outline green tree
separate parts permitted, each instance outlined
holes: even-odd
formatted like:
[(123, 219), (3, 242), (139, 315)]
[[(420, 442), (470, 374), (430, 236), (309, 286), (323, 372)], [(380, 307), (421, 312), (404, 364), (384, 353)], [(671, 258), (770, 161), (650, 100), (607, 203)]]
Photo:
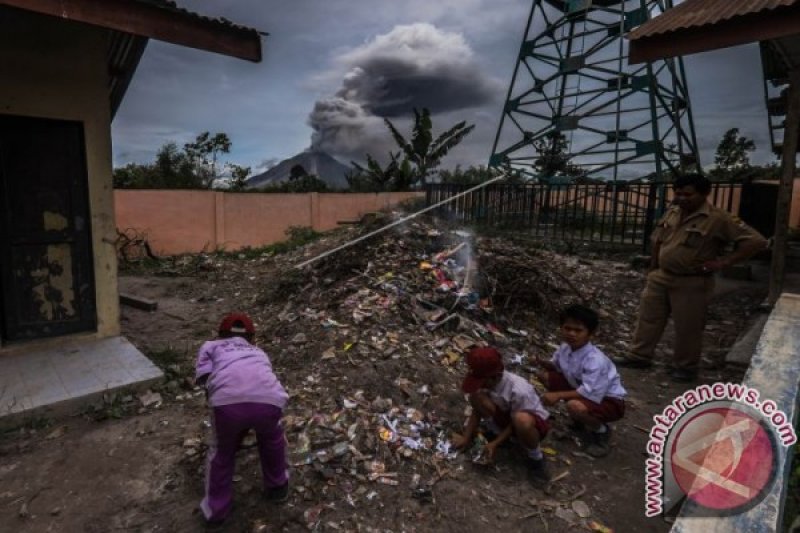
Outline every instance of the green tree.
[(134, 163), (130, 163), (122, 167), (113, 169), (113, 184), (114, 188), (123, 189), (143, 188), (145, 183), (152, 182), (152, 176), (154, 172), (153, 165), (146, 165)]
[(536, 151), (537, 155), (534, 161), (534, 168), (538, 175), (546, 179), (548, 178), (568, 176), (569, 177), (577, 177), (586, 174), (581, 168), (571, 163), (571, 157), (568, 152), (568, 143), (564, 133), (553, 130), (531, 143)]
[(716, 167), (723, 172), (731, 172), (740, 169), (746, 168), (750, 166), (749, 153), (755, 151), (756, 147), (754, 141), (743, 136), (739, 135), (739, 128), (730, 128), (724, 135), (717, 147), (715, 158)]
[(246, 167), (235, 164), (228, 164), (231, 172), (231, 177), (229, 190), (234, 191), (243, 191), (246, 186), (246, 181), (251, 173), (251, 167)]
[(155, 161), (150, 164), (139, 164), (131, 163), (125, 166), (114, 170), (113, 180), (115, 188), (140, 188), (165, 189), (201, 188), (203, 184), (195, 173), (193, 165), (185, 153), (179, 150), (175, 143), (167, 143), (158, 150)]
[(291, 181), (286, 184), (286, 192), (300, 193), (311, 192), (325, 192), (329, 190), (327, 183), (322, 180), (317, 176), (312, 174), (307, 174)]
[(184, 152), (194, 166), (196, 175), (200, 178), (204, 188), (212, 188), (215, 182), (219, 177), (217, 166), (218, 157), (223, 153), (229, 153), (232, 144), (227, 134), (222, 132), (212, 135), (207, 131), (199, 134), (193, 142), (184, 144)]
[(410, 142), (401, 134), (389, 119), (384, 120), (398, 146), (405, 157), (415, 168), (414, 182), (424, 186), (428, 177), (439, 165), (442, 159), (450, 150), (456, 146), (474, 129), (474, 125), (467, 126), (465, 121), (461, 121), (434, 139), (432, 131), (432, 122), (429, 110), (425, 108), (420, 112), (414, 108), (414, 121)]
[(353, 170), (345, 176), (352, 191), (365, 192), (401, 191), (410, 189), (415, 177), (415, 173), (409, 161), (404, 158), (400, 160), (400, 153), (390, 153), (390, 161), (385, 168), (368, 153), (366, 167), (356, 162), (352, 161)]
[(205, 185), (202, 178), (198, 176), (190, 157), (184, 152), (180, 151), (175, 143), (167, 143), (161, 147), (157, 153), (154, 168), (153, 182), (148, 187), (153, 188), (167, 188), (171, 189), (188, 188), (203, 188)]
[(232, 144), (226, 133), (217, 133), (212, 137), (207, 131), (197, 136), (194, 142), (185, 144), (182, 150), (173, 142), (165, 143), (156, 154), (155, 161), (150, 164), (130, 164), (114, 170), (114, 186), (120, 188), (151, 188), (170, 189), (193, 188), (211, 188), (216, 180), (220, 177), (219, 156), (223, 153), (229, 153)]
[(355, 161), (351, 161), (354, 170), (346, 176), (350, 190), (361, 192), (380, 192), (390, 190), (397, 170), (397, 163), (394, 158), (385, 168), (369, 154), (367, 154), (366, 168)]
[(440, 179), (441, 183), (469, 185), (476, 185), (497, 177), (500, 173), (499, 169), (488, 168), (484, 166), (470, 166), (463, 170), (459, 164), (452, 170), (443, 170), (439, 172)]
[(295, 164), (290, 170), (289, 180), (291, 181), (300, 179), (308, 175), (308, 173), (305, 169), (301, 164)]
[(262, 192), (269, 192), (274, 193), (278, 192), (289, 193), (324, 192), (329, 190), (328, 184), (315, 175), (308, 173), (302, 165), (296, 164), (290, 170), (289, 179), (285, 182), (273, 185), (269, 185), (261, 189)]

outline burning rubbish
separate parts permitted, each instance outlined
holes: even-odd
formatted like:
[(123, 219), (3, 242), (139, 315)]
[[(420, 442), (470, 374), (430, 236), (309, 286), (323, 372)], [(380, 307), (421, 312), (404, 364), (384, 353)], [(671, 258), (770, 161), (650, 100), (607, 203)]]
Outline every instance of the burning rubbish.
[[(536, 524), (550, 522), (550, 529), (602, 527), (608, 516), (597, 511), (597, 491), (585, 493), (586, 476), (606, 482), (609, 477), (598, 460), (580, 452), (565, 427), (565, 413), (556, 408), (552, 433), (541, 447), (555, 480), (544, 494), (529, 489), (513, 447), (499, 449), (492, 465), (485, 466), (480, 447), (456, 453), (451, 440), (469, 413), (459, 386), (465, 371), (464, 355), (473, 347), (491, 345), (499, 348), (507, 367), (537, 385), (533, 371), (537, 358), (547, 358), (557, 346), (557, 310), (573, 302), (587, 302), (602, 314), (602, 329), (596, 343), (611, 353), (625, 350), (642, 276), (621, 263), (557, 254), (519, 239), (480, 236), (422, 216), (374, 234), (386, 224), (379, 218), (361, 227), (344, 228), (288, 255), (230, 259), (211, 255), (197, 260), (164, 262), (165, 275), (193, 280), (191, 296), (200, 312), (235, 304), (250, 314), (258, 325), (257, 343), (269, 353), (275, 370), (291, 395), (283, 422), (288, 441), (291, 487), (288, 503), (279, 516), (257, 516), (271, 526), (287, 529), (289, 520), (306, 527), (349, 530), (403, 529), (389, 520), (389, 515), (407, 525), (414, 521), (433, 529), (446, 527), (439, 516), (458, 502), (483, 501), (481, 485), (492, 485), (492, 498), (501, 498), (523, 507), (518, 517), (507, 516), (501, 520), (530, 520)], [(200, 483), (207, 427), (201, 425), (178, 441), (184, 463)], [(244, 447), (239, 491), (258, 493), (257, 448)], [(188, 404), (203, 403), (202, 391), (185, 391), (173, 397)], [(619, 428), (618, 443), (631, 437), (624, 424)], [(162, 411), (174, 398), (162, 391)], [(311, 260), (303, 270), (285, 267)], [(642, 400), (631, 401), (633, 412)], [(670, 392), (656, 388), (656, 396)]]
[[(465, 404), (459, 390), (465, 352), (476, 346), (499, 345), (508, 365), (529, 376), (535, 357), (550, 353), (555, 345), (554, 312), (568, 302), (592, 299), (610, 311), (605, 320), (620, 332), (629, 327), (625, 310), (634, 305), (615, 285), (631, 274), (606, 263), (592, 264), (525, 247), (506, 240), (477, 237), (463, 230), (431, 225), (422, 219), (411, 221), (367, 243), (352, 238), (353, 246), (339, 247), (336, 254), (316, 256), (303, 276), (261, 280), (250, 311), (258, 324), (263, 324), (260, 342), (272, 358), (276, 371), (284, 374), (291, 397), (283, 422), (289, 444), (289, 462), (293, 469), (291, 505), (327, 501), (326, 492), (339, 493), (341, 505), (357, 510), (366, 505), (382, 505), (396, 491), (403, 491), (410, 500), (424, 506), (437, 502), (437, 487), (443, 480), (463, 477), (467, 468), (486, 469), (489, 465), (483, 453), (484, 439), (462, 454), (455, 450), (449, 436), (462, 426)], [(332, 520), (338, 509), (321, 505), (306, 509), (308, 527)], [(556, 477), (552, 493), (567, 498), (572, 492), (567, 470)], [(544, 449), (548, 461), (572, 466), (558, 451), (560, 444), (549, 443)], [(567, 501), (562, 512), (583, 520)], [(201, 453), (186, 459), (199, 462)], [(234, 280), (236, 272), (225, 272)]]

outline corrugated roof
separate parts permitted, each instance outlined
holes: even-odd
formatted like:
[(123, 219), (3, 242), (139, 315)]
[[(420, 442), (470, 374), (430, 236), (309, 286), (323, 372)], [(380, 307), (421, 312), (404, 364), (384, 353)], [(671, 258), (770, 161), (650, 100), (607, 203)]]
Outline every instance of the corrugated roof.
[(227, 19), (207, 17), (179, 7), (173, 0), (0, 0), (0, 5), (34, 12), (76, 22), (102, 27), (111, 30), (227, 55), (256, 62), (261, 61), (262, 55), (261, 35), (266, 35), (254, 29), (235, 24)]
[(800, 0), (685, 0), (684, 2), (671, 9), (633, 30), (628, 36), (629, 40), (634, 40), (654, 36), (679, 30), (698, 27), (717, 23), (746, 15), (751, 15), (784, 7), (800, 4)]
[(208, 23), (226, 26), (233, 29), (245, 31), (254, 31), (266, 36), (266, 33), (252, 28), (236, 24), (229, 20), (222, 17), (213, 18), (205, 16), (178, 6), (176, 2), (169, 0), (133, 0), (136, 2), (158, 7), (167, 11), (184, 16), (188, 17)]

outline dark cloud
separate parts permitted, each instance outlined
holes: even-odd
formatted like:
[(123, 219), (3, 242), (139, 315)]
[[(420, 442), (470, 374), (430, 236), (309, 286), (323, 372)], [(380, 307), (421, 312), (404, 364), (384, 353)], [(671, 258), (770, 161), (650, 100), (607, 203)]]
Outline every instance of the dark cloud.
[(420, 23), (398, 27), (344, 54), (337, 61), (348, 69), (335, 96), (318, 100), (309, 116), (309, 125), (313, 128), (312, 147), (343, 157), (362, 159), (365, 153), (381, 153), (391, 145), (382, 118), (408, 117), (414, 108), (428, 108), (435, 114), (478, 107), (487, 104), (497, 97), (500, 87), (494, 79), (483, 74), (476, 61), (472, 50), (460, 34), (445, 32), (432, 25)]
[[(474, 131), (442, 162), (446, 168), (458, 164), (484, 164), (488, 160), (531, 3), (527, 0), (408, 0), (401, 2), (366, 0), (295, 0), (291, 2), (272, 0), (178, 0), (180, 6), (250, 25), (271, 34), (264, 41), (264, 62), (256, 65), (230, 58), (151, 41), (113, 125), (115, 163), (152, 161), (157, 149), (167, 141), (186, 142), (203, 130), (226, 131), (234, 142), (231, 161), (256, 168), (266, 168), (265, 158), (288, 158), (308, 146), (309, 133), (344, 158), (361, 158), (367, 151), (379, 157), (394, 147), (380, 118), (388, 115), (402, 132), (408, 133), (411, 106), (435, 109), (434, 128), (438, 133), (461, 119), (477, 125)], [(737, 127), (759, 145), (754, 162), (771, 161), (758, 46), (739, 47), (686, 57), (687, 73), (703, 164), (713, 163), (713, 151), (726, 128)], [(318, 77), (334, 68), (336, 76)]]
[(348, 74), (338, 95), (361, 103), (367, 111), (377, 116), (392, 117), (407, 115), (412, 108), (426, 107), (437, 113), (477, 106), (489, 102), (494, 95), (495, 89), (474, 69), (465, 69), (460, 66), (444, 65), (436, 72), (426, 72), (421, 70), (418, 65), (404, 61), (400, 62), (389, 59), (374, 60), (370, 65), (356, 68)]

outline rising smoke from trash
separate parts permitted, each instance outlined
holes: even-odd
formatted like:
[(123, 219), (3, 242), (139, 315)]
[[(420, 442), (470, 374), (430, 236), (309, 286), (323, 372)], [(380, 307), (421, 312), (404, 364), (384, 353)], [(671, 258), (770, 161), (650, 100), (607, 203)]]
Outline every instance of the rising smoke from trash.
[(378, 157), (395, 147), (383, 121), (384, 116), (399, 125), (412, 114), (412, 109), (426, 107), (435, 114), (477, 107), (494, 99), (503, 90), (498, 82), (485, 76), (476, 61), (472, 50), (462, 35), (441, 30), (432, 25), (421, 23), (396, 27), (388, 33), (381, 35), (341, 56), (338, 61), (347, 69), (340, 88), (333, 96), (318, 100), (308, 118), (309, 124), (313, 129), (311, 149), (324, 151), (339, 157), (362, 160), (367, 152)]

